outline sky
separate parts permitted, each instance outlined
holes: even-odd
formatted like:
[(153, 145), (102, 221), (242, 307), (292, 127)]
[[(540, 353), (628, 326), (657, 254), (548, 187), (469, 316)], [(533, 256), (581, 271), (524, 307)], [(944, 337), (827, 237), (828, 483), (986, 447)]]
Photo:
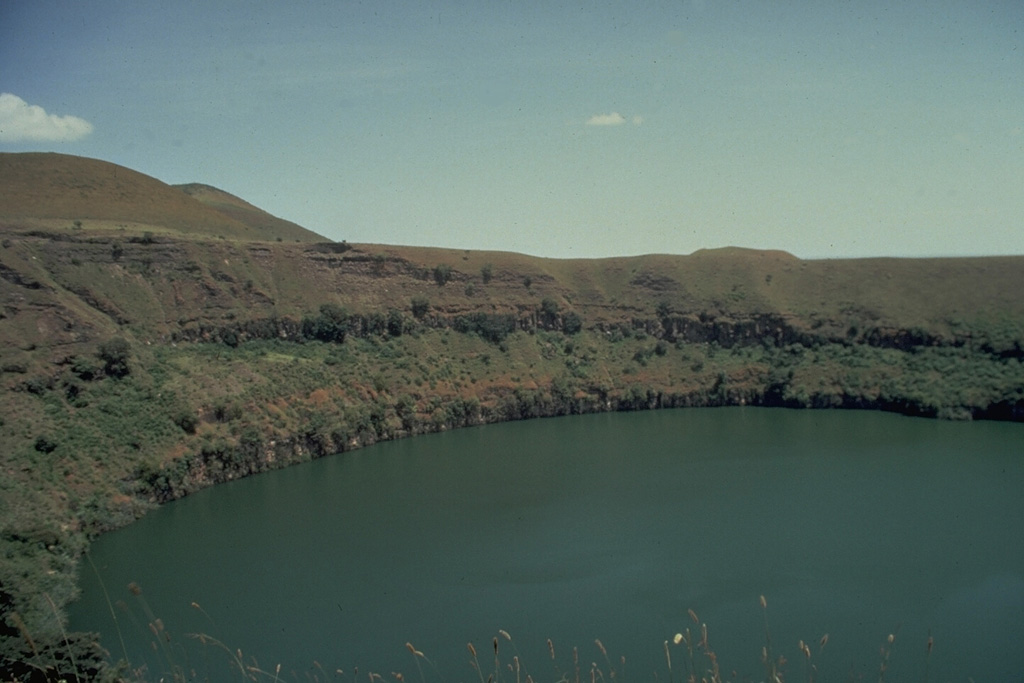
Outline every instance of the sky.
[(578, 1), (540, 0), (303, 1), (0, 0), (0, 152), (51, 151), (110, 160), (171, 183), (208, 183), (334, 240), (511, 251), (561, 259), (657, 253), (681, 254), (724, 246), (785, 250), (803, 258), (1024, 254), (1024, 1), (948, 0), (764, 0)]

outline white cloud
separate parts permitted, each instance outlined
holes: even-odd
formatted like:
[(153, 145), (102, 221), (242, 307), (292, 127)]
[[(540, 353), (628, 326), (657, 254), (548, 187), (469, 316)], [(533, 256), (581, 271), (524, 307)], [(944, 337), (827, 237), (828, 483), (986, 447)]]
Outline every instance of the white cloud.
[(610, 126), (623, 124), (627, 119), (617, 112), (612, 112), (607, 114), (599, 114), (592, 116), (586, 121), (586, 125), (601, 126)]
[(29, 141), (71, 141), (79, 139), (91, 133), (94, 127), (88, 121), (74, 116), (60, 116), (49, 114), (40, 106), (30, 105), (15, 95), (8, 93), (0, 93), (0, 141), (6, 142)]
[[(585, 124), (591, 126), (614, 126), (621, 125), (627, 122), (627, 118), (617, 112), (613, 112), (606, 114), (597, 114), (592, 116), (586, 120)], [(629, 120), (633, 125), (638, 126), (643, 124), (643, 117), (639, 115), (634, 115)]]

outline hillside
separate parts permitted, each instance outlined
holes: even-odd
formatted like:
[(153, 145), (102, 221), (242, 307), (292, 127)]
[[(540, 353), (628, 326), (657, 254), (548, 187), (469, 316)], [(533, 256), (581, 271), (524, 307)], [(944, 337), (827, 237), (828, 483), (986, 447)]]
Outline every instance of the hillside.
[(231, 219), (239, 221), (251, 229), (250, 239), (271, 241), (275, 240), (305, 242), (322, 241), (324, 238), (296, 224), (274, 216), (229, 193), (214, 187), (197, 183), (174, 186), (193, 198), (214, 209)]
[[(932, 417), (1024, 420), (1024, 257), (805, 261), (785, 253), (728, 248), (693, 253), (590, 260), (543, 259), (508, 253), (329, 242), (217, 189), (201, 185), (174, 187), (106, 162), (43, 154), (0, 157), (0, 456), (0, 656), (5, 667), (38, 665), (40, 655), (26, 651), (24, 632), (56, 654), (64, 647), (55, 611), (74, 598), (76, 565), (90, 537), (134, 520), (152, 506), (219, 482), (384, 440), (481, 423), (561, 414), (680, 406), (744, 404), (882, 409)], [(76, 635), (80, 662), (96, 658), (89, 635)]]
[(104, 161), (51, 153), (0, 153), (0, 220), (0, 225), (57, 229), (136, 233), (144, 231), (196, 236), (247, 239), (315, 241), (323, 239), (314, 233), (270, 215), (225, 192), (206, 187), (199, 193), (196, 186), (174, 187), (135, 171)]

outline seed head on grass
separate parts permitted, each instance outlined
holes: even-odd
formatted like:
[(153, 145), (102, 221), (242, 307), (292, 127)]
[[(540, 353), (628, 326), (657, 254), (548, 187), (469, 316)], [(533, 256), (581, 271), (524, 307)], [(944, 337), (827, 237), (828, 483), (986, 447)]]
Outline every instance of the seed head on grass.
[(190, 604), (191, 607), (197, 610), (203, 614), (210, 623), (211, 625), (215, 625), (214, 621), (206, 611), (196, 602), (192, 601)]
[(477, 655), (477, 651), (471, 642), (467, 643), (467, 648), (472, 658), (471, 662), (471, 666), (477, 671), (480, 682), (483, 683), (482, 671), (480, 667)]

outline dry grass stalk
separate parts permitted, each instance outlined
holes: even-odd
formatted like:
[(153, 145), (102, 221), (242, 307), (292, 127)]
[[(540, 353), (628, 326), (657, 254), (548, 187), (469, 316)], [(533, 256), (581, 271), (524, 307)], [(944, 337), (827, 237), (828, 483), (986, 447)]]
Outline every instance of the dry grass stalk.
[(480, 683), (483, 683), (482, 671), (480, 667), (477, 655), (477, 651), (471, 642), (467, 644), (467, 648), (470, 653), (472, 658), (471, 662), (471, 666), (477, 671)]

